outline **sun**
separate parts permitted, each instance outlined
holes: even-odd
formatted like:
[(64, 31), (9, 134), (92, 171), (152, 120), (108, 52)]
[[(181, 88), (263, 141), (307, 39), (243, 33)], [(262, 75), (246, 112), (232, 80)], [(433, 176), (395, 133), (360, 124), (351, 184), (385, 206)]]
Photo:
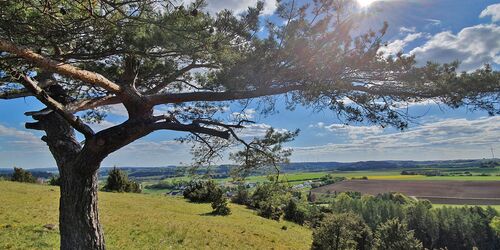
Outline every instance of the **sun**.
[(367, 7), (377, 0), (357, 0), (358, 4), (362, 7)]

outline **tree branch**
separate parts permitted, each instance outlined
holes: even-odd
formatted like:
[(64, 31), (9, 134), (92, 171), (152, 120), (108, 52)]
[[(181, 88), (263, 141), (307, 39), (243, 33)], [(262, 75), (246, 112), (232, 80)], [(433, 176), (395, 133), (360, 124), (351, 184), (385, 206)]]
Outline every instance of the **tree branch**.
[(146, 97), (150, 103), (154, 105), (174, 103), (178, 103), (198, 101), (227, 101), (260, 97), (274, 95), (283, 94), (291, 91), (304, 89), (304, 85), (293, 85), (289, 86), (276, 88), (265, 88), (249, 91), (236, 91), (214, 92), (209, 91), (184, 93), (151, 95)]
[(169, 130), (180, 131), (191, 132), (209, 135), (225, 139), (229, 139), (229, 132), (227, 131), (222, 131), (214, 129), (198, 126), (194, 124), (183, 124), (171, 122), (160, 122), (156, 123), (153, 123), (150, 127), (154, 130)]
[(55, 100), (46, 93), (43, 89), (38, 86), (36, 82), (29, 77), (23, 74), (22, 79), (22, 84), (33, 93), (36, 98), (53, 110), (59, 114), (71, 124), (71, 126), (81, 133), (87, 138), (94, 135), (94, 131), (87, 125), (81, 121), (78, 117), (73, 115), (72, 113), (66, 112), (64, 106)]
[(213, 65), (211, 64), (197, 64), (193, 62), (185, 67), (175, 72), (166, 79), (164, 83), (160, 83), (153, 88), (147, 91), (145, 94), (148, 95), (152, 94), (157, 93), (160, 91), (173, 81), (174, 81), (180, 76), (195, 68), (200, 68), (213, 67)]
[[(7, 99), (5, 100), (12, 99), (22, 98), (24, 97), (33, 96), (33, 94), (30, 90), (26, 89), (13, 89), (13, 90), (2, 92), (0, 92), (0, 99)], [(42, 89), (54, 84), (56, 82), (51, 79), (46, 80), (38, 83), (38, 86)]]
[(115, 93), (119, 93), (121, 91), (121, 87), (115, 83), (109, 80), (103, 76), (97, 73), (85, 70), (80, 69), (72, 65), (60, 62), (47, 58), (46, 58), (39, 54), (34, 52), (30, 49), (22, 48), (12, 43), (2, 39), (0, 39), (0, 51), (5, 51), (19, 56), (33, 63), (39, 67), (74, 79), (77, 79), (92, 85), (101, 87), (107, 90)]

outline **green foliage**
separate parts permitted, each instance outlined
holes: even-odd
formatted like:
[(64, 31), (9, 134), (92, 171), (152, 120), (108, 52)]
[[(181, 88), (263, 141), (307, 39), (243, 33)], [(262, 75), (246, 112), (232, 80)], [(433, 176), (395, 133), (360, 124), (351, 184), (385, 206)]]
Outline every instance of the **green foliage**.
[(423, 249), (422, 244), (419, 240), (414, 237), (413, 231), (409, 231), (406, 224), (402, 223), (397, 219), (391, 219), (384, 223), (380, 224), (377, 228), (375, 232), (375, 249), (386, 250), (419, 250)]
[(251, 204), (250, 193), (248, 189), (243, 185), (238, 185), (232, 197), (231, 196), (231, 201), (234, 203), (242, 205), (249, 205)]
[(267, 182), (257, 185), (256, 189), (253, 193), (251, 199), (251, 206), (257, 209), (258, 214), (263, 217), (268, 218), (279, 221), (284, 212), (283, 209), (286, 205), (288, 201), (291, 197), (291, 193), (289, 188), (286, 184), (279, 182)]
[(145, 186), (146, 189), (178, 189), (183, 186), (187, 186), (189, 183), (189, 181), (174, 179), (173, 180), (161, 181), (155, 184)]
[(371, 229), (368, 227), (358, 215), (351, 213), (341, 213), (339, 214), (330, 214), (325, 217), (318, 228), (315, 228), (313, 232), (313, 240), (312, 249), (327, 250), (371, 249), (372, 235)]
[(108, 172), (108, 176), (106, 185), (102, 188), (107, 191), (124, 192), (128, 192), (139, 193), (142, 191), (139, 183), (129, 180), (127, 175), (126, 172), (120, 170), (115, 167), (113, 169)]
[(227, 199), (224, 195), (223, 192), (216, 192), (213, 194), (211, 206), (213, 210), (213, 212), (212, 213), (216, 215), (221, 215), (226, 216), (224, 215), (229, 215), (231, 212), (230, 208), (228, 207), (228, 203)]
[(204, 203), (212, 202), (223, 194), (223, 192), (221, 188), (215, 181), (211, 180), (192, 180), (186, 187), (183, 192), (184, 198), (188, 199), (193, 202), (197, 202)]
[(14, 167), (14, 171), (11, 177), (11, 181), (21, 182), (34, 183), (36, 182), (36, 180), (29, 171), (24, 170), (23, 168), (18, 168)]
[(498, 236), (500, 236), (500, 217), (496, 216), (492, 219), (492, 220), (490, 224), (491, 228), (495, 231)]
[(307, 218), (307, 208), (308, 206), (299, 200), (293, 198), (289, 200), (284, 209), (284, 219), (290, 221), (303, 225), (305, 222)]
[(285, 148), (283, 144), (294, 140), (300, 131), (298, 130), (291, 132), (288, 131), (284, 132), (280, 132), (271, 128), (266, 131), (264, 138), (255, 138), (249, 143), (244, 143), (245, 146), (243, 150), (230, 154), (230, 159), (240, 166), (233, 171), (233, 175), (240, 177), (247, 177), (253, 170), (261, 168), (273, 168), (279, 175), (279, 168), (278, 164), (287, 163), (292, 152), (291, 148)]
[[(382, 194), (375, 197), (371, 196), (363, 196), (359, 198), (354, 198), (345, 193), (341, 193), (333, 200), (329, 209), (334, 213), (341, 213), (350, 212), (359, 215), (372, 230), (376, 230), (381, 225), (390, 221), (394, 227), (400, 222), (408, 229), (412, 231), (411, 234), (422, 243), (423, 247), (430, 249), (448, 248), (449, 249), (471, 249), (474, 247), (481, 249), (498, 249), (500, 245), (500, 239), (491, 225), (494, 217), (498, 215), (497, 211), (490, 207), (485, 209), (480, 207), (445, 207), (433, 210), (431, 202), (425, 200), (419, 201), (409, 198), (401, 194), (393, 193)], [(382, 239), (384, 242), (389, 239)], [(386, 226), (387, 231), (390, 227)]]
[(49, 180), (49, 185), (54, 186), (61, 186), (61, 177), (58, 175), (53, 175)]

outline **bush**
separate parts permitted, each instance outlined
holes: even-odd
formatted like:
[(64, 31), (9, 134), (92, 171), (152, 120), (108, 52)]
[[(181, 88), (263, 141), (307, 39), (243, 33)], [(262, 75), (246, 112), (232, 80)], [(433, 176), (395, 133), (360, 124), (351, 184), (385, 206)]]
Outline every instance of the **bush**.
[(298, 224), (303, 225), (306, 219), (307, 214), (307, 210), (306, 205), (292, 198), (289, 201), (284, 209), (284, 219), (290, 221), (294, 222)]
[(123, 171), (120, 170), (115, 167), (113, 169), (108, 172), (108, 176), (106, 185), (102, 188), (106, 191), (127, 192), (139, 193), (142, 191), (139, 183), (132, 181), (129, 180), (127, 174)]
[(409, 231), (406, 224), (402, 223), (397, 219), (392, 219), (378, 226), (375, 235), (375, 249), (386, 250), (399, 250), (403, 249), (408, 250), (418, 250), (423, 249), (422, 243), (414, 237), (414, 231)]
[(313, 230), (313, 240), (312, 249), (331, 250), (358, 249), (371, 249), (372, 233), (370, 229), (357, 214), (350, 213), (342, 213), (338, 214), (328, 214), (321, 223), (319, 227)]
[(222, 189), (212, 180), (192, 180), (187, 186), (183, 193), (184, 198), (188, 199), (193, 202), (205, 203), (214, 201), (218, 196), (219, 198), (219, 193), (222, 194)]
[(230, 209), (228, 206), (227, 198), (225, 196), (224, 198), (223, 192), (216, 192), (212, 198), (213, 201), (212, 201), (211, 205), (213, 209), (213, 211), (212, 213), (216, 215), (224, 215), (222, 216), (228, 215), (231, 213)]
[(14, 167), (14, 171), (11, 178), (11, 181), (22, 182), (31, 183), (35, 183), (36, 181), (36, 180), (32, 175), (31, 173), (21, 168), (18, 168)]
[(54, 186), (61, 186), (61, 180), (60, 176), (56, 175), (55, 177), (54, 175), (52, 176), (51, 177), (49, 181), (49, 185)]
[(500, 236), (500, 217), (496, 216), (492, 219), (492, 220), (490, 224), (491, 227), (495, 233), (499, 236)]
[(231, 200), (234, 203), (242, 205), (249, 205), (251, 204), (250, 193), (248, 189), (243, 185), (239, 185), (236, 190)]
[(288, 187), (285, 184), (277, 182), (268, 182), (258, 185), (251, 198), (251, 206), (257, 209), (258, 214), (263, 217), (278, 220), (280, 219), (284, 212), (283, 209), (291, 198), (291, 194)]

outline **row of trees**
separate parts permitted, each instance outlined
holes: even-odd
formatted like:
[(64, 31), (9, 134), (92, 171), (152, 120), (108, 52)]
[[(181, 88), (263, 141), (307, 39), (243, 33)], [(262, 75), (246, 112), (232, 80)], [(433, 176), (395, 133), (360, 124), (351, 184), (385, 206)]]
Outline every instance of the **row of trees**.
[[(336, 197), (330, 205), (322, 211), (328, 215), (333, 214), (343, 214), (347, 213), (356, 215), (337, 218), (334, 223), (344, 224), (361, 223), (376, 235), (382, 228), (400, 227), (393, 232), (407, 232), (402, 235), (380, 234), (386, 238), (385, 242), (392, 239), (401, 239), (400, 243), (394, 243), (393, 246), (407, 242), (415, 242), (402, 248), (395, 247), (374, 247), (378, 249), (420, 249), (424, 247), (428, 249), (472, 249), (476, 247), (480, 249), (500, 249), (500, 240), (498, 230), (493, 226), (498, 219), (498, 211), (490, 207), (485, 209), (480, 207), (454, 207), (432, 208), (432, 204), (428, 200), (420, 201), (412, 199), (400, 194), (386, 194), (375, 196), (352, 197), (347, 194), (343, 193)], [(324, 219), (315, 230), (314, 241), (324, 242), (322, 231), (330, 227), (328, 220)], [(374, 246), (380, 244), (380, 240), (374, 240)], [(345, 236), (344, 240), (348, 242), (349, 236)], [(353, 233), (360, 230), (353, 228)], [(330, 237), (341, 237), (337, 234)], [(418, 242), (409, 239), (414, 237)], [(337, 220), (344, 220), (342, 223)]]
[(432, 204), (426, 200), (417, 200), (398, 193), (388, 193), (375, 196), (362, 195), (355, 192), (341, 193), (329, 200), (329, 204), (320, 206), (308, 203), (304, 194), (293, 190), (286, 183), (274, 182), (266, 182), (258, 185), (253, 192), (240, 185), (235, 192), (232, 201), (256, 209), (258, 214), (264, 217), (277, 220), (284, 219), (314, 228), (313, 248), (318, 249), (423, 249), (472, 249), (476, 247), (480, 249), (500, 249), (500, 219), (496, 210), (490, 207), (486, 208), (476, 207), (454, 207), (432, 208)]

